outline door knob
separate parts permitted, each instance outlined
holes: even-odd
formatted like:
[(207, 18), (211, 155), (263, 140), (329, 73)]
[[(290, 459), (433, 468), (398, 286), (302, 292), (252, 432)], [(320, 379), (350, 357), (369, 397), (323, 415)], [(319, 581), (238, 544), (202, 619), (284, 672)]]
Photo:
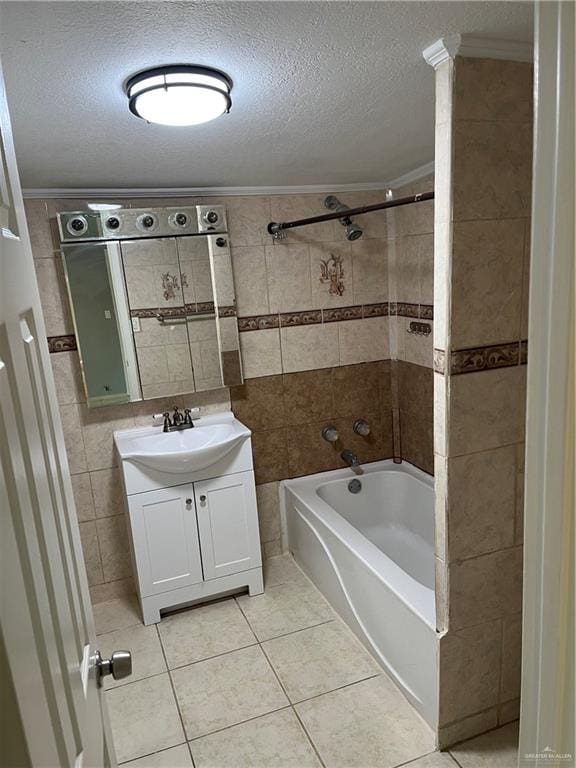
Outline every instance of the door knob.
[(192, 498), (187, 498), (185, 501), (185, 502), (187, 505), (191, 505), (192, 503)]
[(201, 503), (205, 503), (207, 499), (206, 495), (201, 495), (200, 497), (200, 501)]
[(100, 651), (96, 651), (95, 658), (95, 663), (97, 680), (99, 685), (103, 685), (102, 678), (111, 674), (115, 680), (120, 680), (132, 674), (132, 661), (131, 652), (123, 650), (113, 652), (109, 659), (103, 659), (101, 655)]

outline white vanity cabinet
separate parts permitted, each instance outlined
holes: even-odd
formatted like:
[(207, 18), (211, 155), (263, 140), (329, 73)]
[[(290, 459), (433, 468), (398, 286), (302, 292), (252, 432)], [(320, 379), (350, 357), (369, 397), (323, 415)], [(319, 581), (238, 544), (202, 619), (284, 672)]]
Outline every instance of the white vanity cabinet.
[[(133, 560), (144, 624), (160, 622), (160, 611), (247, 588), (251, 595), (263, 592), (262, 566), (250, 432), (229, 413), (208, 418), (185, 437), (177, 438), (156, 428), (115, 432), (115, 441), (120, 457), (129, 518)], [(185, 471), (165, 471), (171, 460), (184, 462)], [(233, 421), (236, 432), (220, 428), (211, 430), (211, 425), (221, 424), (224, 419), (229, 428)], [(220, 450), (215, 450), (215, 441), (227, 439)], [(205, 467), (207, 450), (209, 445), (210, 461)], [(191, 451), (191, 462), (182, 454)], [(156, 438), (159, 444), (150, 452), (150, 443), (156, 444)]]

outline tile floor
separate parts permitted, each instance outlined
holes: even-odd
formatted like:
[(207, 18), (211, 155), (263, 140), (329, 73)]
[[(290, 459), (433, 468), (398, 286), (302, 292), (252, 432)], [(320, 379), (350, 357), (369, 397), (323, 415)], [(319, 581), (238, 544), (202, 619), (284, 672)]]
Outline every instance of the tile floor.
[(239, 596), (172, 614), (157, 625), (143, 627), (135, 597), (117, 599), (94, 606), (101, 653), (105, 656), (116, 649), (131, 649), (133, 656), (133, 675), (127, 680), (107, 682), (107, 697), (119, 764), (143, 768), (341, 768), (458, 768), (516, 768), (517, 726), (513, 724), (455, 747), (450, 754), (434, 752), (433, 734), (288, 555), (265, 562), (266, 593), (257, 597)]

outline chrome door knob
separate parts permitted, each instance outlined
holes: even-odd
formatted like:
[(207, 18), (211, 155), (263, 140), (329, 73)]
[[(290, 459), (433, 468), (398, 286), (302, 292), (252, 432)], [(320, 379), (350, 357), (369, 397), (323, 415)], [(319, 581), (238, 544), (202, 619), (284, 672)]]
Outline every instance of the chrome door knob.
[(123, 650), (113, 652), (109, 659), (103, 659), (99, 651), (96, 651), (95, 658), (96, 675), (99, 685), (102, 685), (102, 678), (111, 674), (115, 680), (120, 680), (132, 674), (132, 661), (131, 652)]

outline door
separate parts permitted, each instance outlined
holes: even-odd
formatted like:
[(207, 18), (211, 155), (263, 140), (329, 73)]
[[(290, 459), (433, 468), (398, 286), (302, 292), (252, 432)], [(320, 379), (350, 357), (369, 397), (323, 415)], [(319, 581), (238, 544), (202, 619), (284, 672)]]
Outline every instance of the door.
[(256, 495), (253, 471), (249, 471), (195, 483), (194, 488), (205, 579), (207, 580), (229, 575), (261, 566), (261, 560)]
[(17, 171), (3, 79), (0, 68), (0, 527), (2, 575), (0, 649), (6, 668), (3, 672), (4, 715), (8, 714), (10, 725), (1, 759), (35, 766), (82, 767), (116, 765), (102, 693), (96, 678), (93, 620), (56, 395)]
[(203, 582), (202, 567), (192, 484), (131, 495), (128, 499), (133, 545), (141, 597), (146, 597)]

